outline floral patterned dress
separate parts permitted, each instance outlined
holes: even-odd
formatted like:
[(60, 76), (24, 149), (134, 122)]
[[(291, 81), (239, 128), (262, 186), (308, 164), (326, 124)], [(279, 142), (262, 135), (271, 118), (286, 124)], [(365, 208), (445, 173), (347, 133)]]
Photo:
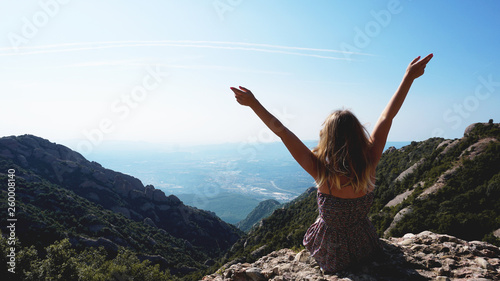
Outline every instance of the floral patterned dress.
[(381, 243), (376, 232), (367, 215), (372, 204), (374, 196), (373, 191), (361, 197), (352, 199), (345, 199), (322, 193), (317, 191), (317, 200), (319, 212), (319, 216), (315, 223), (310, 226), (303, 239), (303, 243), (324, 271), (329, 272), (335, 272), (343, 270), (349, 266), (361, 261), (382, 249)]

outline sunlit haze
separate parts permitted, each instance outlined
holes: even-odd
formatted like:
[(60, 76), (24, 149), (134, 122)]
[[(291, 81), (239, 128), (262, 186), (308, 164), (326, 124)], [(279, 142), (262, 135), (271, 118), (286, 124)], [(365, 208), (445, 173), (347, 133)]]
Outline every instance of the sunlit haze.
[(466, 126), (475, 122), (500, 121), (500, 32), (499, 1), (263, 1), (226, 0), (188, 1), (99, 1), (41, 0), (37, 1), (1, 1), (0, 6), (0, 87), (2, 98), (0, 136), (33, 134), (71, 147), (85, 153), (109, 141), (124, 141), (176, 145), (276, 141), (252, 111), (237, 104), (229, 87), (242, 85), (252, 90), (260, 101), (303, 140), (315, 140), (325, 117), (334, 109), (350, 108), (370, 130), (397, 87), (409, 62), (415, 57), (434, 53), (423, 77), (417, 79), (392, 127), (389, 141), (423, 140), (436, 136), (450, 138), (461, 137)]

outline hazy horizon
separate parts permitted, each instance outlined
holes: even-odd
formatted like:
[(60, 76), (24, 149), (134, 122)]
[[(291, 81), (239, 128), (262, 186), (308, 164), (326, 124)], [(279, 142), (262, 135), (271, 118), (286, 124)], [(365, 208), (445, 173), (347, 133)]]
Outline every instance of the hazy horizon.
[[(314, 185), (314, 179), (304, 171), (288, 152), (282, 142), (262, 143), (242, 143), (207, 145), (186, 147), (179, 147), (170, 151), (155, 147), (135, 145), (131, 143), (123, 144), (113, 147), (101, 147), (86, 158), (90, 161), (94, 161), (100, 164), (105, 168), (110, 169), (136, 177), (145, 185), (151, 185), (168, 195), (172, 194), (178, 197), (187, 205), (214, 212), (227, 222), (235, 223), (245, 218), (248, 213), (261, 201), (269, 199), (277, 200), (282, 203), (288, 202), (301, 194), (308, 188)], [(394, 146), (398, 148), (411, 142), (390, 142), (386, 146)], [(305, 141), (306, 145), (311, 148), (316, 145), (318, 141)]]
[[(121, 151), (134, 151), (138, 152), (143, 151), (153, 151), (155, 150), (162, 153), (166, 153), (182, 151), (190, 151), (194, 152), (203, 150), (205, 148), (213, 148), (226, 146), (227, 150), (232, 149), (236, 149), (241, 146), (252, 147), (257, 147), (261, 145), (272, 144), (282, 144), (281, 140), (276, 140), (265, 142), (261, 142), (257, 140), (253, 141), (246, 141), (213, 143), (157, 143), (145, 141), (115, 140), (106, 140), (94, 147), (90, 153), (78, 149), (78, 145), (81, 140), (77, 139), (69, 140), (58, 140), (48, 139), (42, 136), (26, 133), (26, 134), (46, 139), (51, 142), (65, 146), (81, 154), (85, 157), (92, 158), (93, 154)], [(387, 141), (384, 150), (391, 146), (398, 148), (404, 145), (409, 144), (413, 141), (424, 141), (422, 140), (410, 140), (406, 141)], [(319, 140), (310, 139), (312, 140), (302, 140), (307, 146), (312, 148)], [(13, 136), (21, 136), (19, 135), (10, 135)], [(10, 137), (8, 136), (0, 136), (1, 137)]]

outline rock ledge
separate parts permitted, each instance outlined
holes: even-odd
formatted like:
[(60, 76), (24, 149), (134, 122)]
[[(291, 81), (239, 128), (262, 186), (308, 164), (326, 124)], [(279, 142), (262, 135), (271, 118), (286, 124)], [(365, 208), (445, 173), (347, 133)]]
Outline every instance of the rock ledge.
[(296, 253), (289, 249), (281, 249), (261, 258), (252, 264), (248, 263), (240, 263), (220, 268), (216, 273), (204, 277), (203, 280), (217, 281), (224, 280), (250, 280), (254, 281), (277, 280), (399, 280), (500, 280), (500, 248), (487, 243), (476, 241), (465, 241), (452, 236), (437, 234), (427, 231), (417, 234), (407, 234), (400, 238), (382, 239), (384, 246), (384, 252), (379, 257), (356, 266), (349, 270), (330, 275), (322, 273), (318, 265), (306, 250)]

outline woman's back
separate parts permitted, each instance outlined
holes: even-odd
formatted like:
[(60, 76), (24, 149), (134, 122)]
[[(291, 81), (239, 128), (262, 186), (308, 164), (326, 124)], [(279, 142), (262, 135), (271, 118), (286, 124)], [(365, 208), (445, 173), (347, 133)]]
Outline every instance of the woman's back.
[(347, 178), (343, 177), (340, 181), (341, 188), (337, 188), (337, 187), (331, 185), (329, 181), (318, 187), (318, 191), (324, 194), (328, 194), (339, 198), (350, 199), (358, 198), (363, 196), (367, 194), (367, 192), (363, 191), (355, 191), (349, 183), (349, 181)]

